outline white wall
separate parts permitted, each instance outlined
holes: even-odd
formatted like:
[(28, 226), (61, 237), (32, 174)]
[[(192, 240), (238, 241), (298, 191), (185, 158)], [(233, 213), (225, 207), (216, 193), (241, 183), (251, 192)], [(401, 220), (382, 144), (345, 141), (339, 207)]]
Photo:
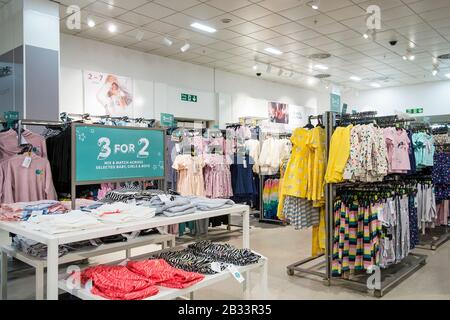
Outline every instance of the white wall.
[(424, 115), (427, 116), (445, 114), (450, 114), (450, 81), (442, 81), (409, 86), (387, 88), (348, 93), (344, 94), (343, 102), (349, 104), (349, 110), (354, 109), (361, 111), (376, 110), (381, 115), (393, 115), (397, 111), (406, 112), (406, 109), (419, 108), (424, 108)]
[[(136, 116), (152, 117), (159, 119), (160, 112), (173, 113), (176, 117), (209, 120), (220, 120), (221, 123), (237, 121), (239, 116), (267, 116), (267, 101), (274, 101), (313, 108), (315, 114), (317, 109), (324, 110), (329, 107), (329, 94), (325, 92), (320, 93), (315, 91), (234, 74), (183, 62), (152, 55), (95, 41), (62, 34), (61, 39), (61, 57), (60, 110), (77, 113), (83, 112), (83, 90), (82, 71), (87, 70), (112, 73), (133, 78), (134, 82)], [(186, 103), (181, 101), (181, 93), (199, 95), (199, 103)]]
[(0, 9), (0, 55), (18, 47), (23, 44), (23, 8), (22, 6), (23, 4), (21, 0), (17, 0), (9, 2)]

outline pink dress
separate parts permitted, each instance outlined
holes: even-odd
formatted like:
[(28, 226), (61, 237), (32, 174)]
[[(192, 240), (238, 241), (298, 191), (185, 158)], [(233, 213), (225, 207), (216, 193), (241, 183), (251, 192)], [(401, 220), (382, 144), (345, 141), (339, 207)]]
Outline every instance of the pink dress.
[(206, 165), (204, 173), (205, 173), (205, 184), (206, 196), (210, 198), (229, 198), (233, 196), (230, 167), (231, 161), (229, 157), (216, 154), (207, 154), (203, 156)]
[(398, 130), (392, 127), (384, 129), (383, 133), (385, 138), (387, 147), (388, 155), (389, 173), (407, 173), (411, 168), (409, 154), (410, 141), (407, 134), (406, 130)]
[(175, 159), (172, 167), (178, 172), (177, 187), (177, 192), (184, 196), (205, 196), (203, 170), (205, 163), (202, 156), (178, 155)]

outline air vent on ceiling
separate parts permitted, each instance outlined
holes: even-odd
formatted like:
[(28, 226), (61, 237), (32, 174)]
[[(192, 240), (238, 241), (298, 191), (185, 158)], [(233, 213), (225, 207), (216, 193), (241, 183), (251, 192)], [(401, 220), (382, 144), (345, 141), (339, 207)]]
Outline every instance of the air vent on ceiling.
[(443, 55), (439, 55), (438, 58), (439, 59), (443, 60), (447, 60), (450, 59), (450, 54), (441, 54)]
[(331, 54), (327, 53), (315, 53), (317, 54), (313, 54), (308, 57), (308, 58), (316, 60), (320, 60), (327, 59), (331, 57)]
[(321, 79), (332, 77), (331, 76), (330, 74), (317, 74), (313, 76), (316, 78)]

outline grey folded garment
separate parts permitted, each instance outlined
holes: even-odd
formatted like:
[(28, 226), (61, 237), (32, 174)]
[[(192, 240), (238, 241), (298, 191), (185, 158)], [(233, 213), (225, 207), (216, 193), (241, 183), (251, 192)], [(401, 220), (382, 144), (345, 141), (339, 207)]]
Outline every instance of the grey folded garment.
[(156, 214), (160, 214), (166, 211), (170, 213), (182, 212), (194, 207), (187, 198), (176, 196), (171, 196), (172, 201), (163, 202), (157, 195), (149, 200), (137, 201), (136, 204), (139, 205), (154, 208), (156, 209)]
[(229, 208), (235, 205), (235, 202), (229, 199), (213, 199), (198, 197), (188, 197), (190, 201), (191, 204), (195, 205), (198, 210), (203, 211), (209, 211), (221, 209)]
[(163, 215), (167, 217), (174, 217), (189, 214), (195, 213), (197, 211), (195, 206), (191, 205), (188, 205), (180, 207), (175, 207), (163, 212)]

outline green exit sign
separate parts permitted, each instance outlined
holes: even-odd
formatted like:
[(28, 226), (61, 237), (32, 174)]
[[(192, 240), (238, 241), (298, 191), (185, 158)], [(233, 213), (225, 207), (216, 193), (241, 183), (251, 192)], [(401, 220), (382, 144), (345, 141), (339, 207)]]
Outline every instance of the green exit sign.
[(425, 111), (424, 110), (423, 108), (415, 108), (413, 109), (408, 109), (407, 108), (406, 113), (411, 114), (421, 114)]
[(198, 97), (195, 95), (186, 94), (182, 93), (181, 96), (181, 101), (197, 103), (198, 101)]

